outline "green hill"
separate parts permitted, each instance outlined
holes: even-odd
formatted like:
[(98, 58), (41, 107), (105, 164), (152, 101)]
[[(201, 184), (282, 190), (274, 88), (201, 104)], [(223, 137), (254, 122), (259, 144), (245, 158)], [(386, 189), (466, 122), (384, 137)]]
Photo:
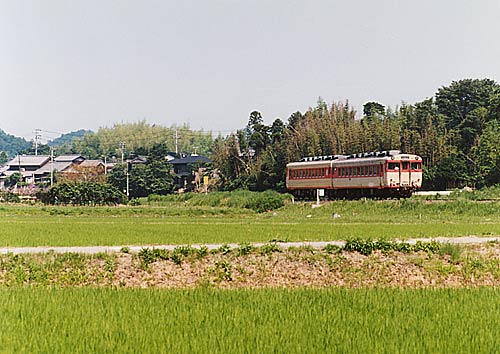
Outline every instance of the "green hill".
[(81, 138), (86, 134), (92, 132), (89, 130), (80, 129), (80, 130), (64, 134), (53, 140), (48, 142), (49, 147), (50, 146), (61, 146), (67, 144), (71, 145), (74, 139), (77, 138)]
[(31, 143), (23, 138), (17, 137), (7, 133), (0, 128), (0, 153), (3, 152), (9, 157), (15, 156), (19, 151), (31, 148)]

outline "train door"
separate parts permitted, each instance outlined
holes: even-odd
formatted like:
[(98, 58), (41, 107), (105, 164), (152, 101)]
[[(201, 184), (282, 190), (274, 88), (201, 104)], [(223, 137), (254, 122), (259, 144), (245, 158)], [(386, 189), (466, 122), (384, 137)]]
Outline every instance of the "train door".
[(410, 184), (411, 178), (411, 174), (410, 165), (409, 161), (402, 161), (401, 164), (399, 182), (400, 180), (400, 186), (409, 186)]

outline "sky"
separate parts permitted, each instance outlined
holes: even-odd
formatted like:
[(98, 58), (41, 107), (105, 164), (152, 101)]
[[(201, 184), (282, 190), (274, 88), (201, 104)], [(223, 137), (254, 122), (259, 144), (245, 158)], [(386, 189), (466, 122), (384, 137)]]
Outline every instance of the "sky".
[(500, 0), (343, 0), (252, 0), (171, 1), (167, 0), (26, 0), (20, 1), (0, 0), (0, 129), (32, 140), (34, 129), (41, 129), (44, 140), (54, 138), (61, 133), (82, 129), (95, 130), (115, 124), (145, 120), (149, 123), (167, 126), (189, 124), (191, 128), (225, 134), (245, 126), (251, 111), (258, 110), (269, 125), (276, 117), (286, 121), (291, 113), (315, 106), (319, 97), (329, 103), (347, 100), (360, 113), (365, 102), (376, 101), (393, 108), (404, 103), (414, 103), (433, 96), (438, 89), (456, 80), (471, 78), (500, 80), (500, 20)]

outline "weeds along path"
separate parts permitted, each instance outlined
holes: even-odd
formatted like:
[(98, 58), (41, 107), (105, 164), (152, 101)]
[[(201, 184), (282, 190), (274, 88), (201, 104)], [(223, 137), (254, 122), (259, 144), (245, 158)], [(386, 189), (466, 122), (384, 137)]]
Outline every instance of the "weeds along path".
[[(127, 252), (136, 253), (145, 248), (163, 249), (172, 251), (180, 247), (187, 246), (195, 248), (205, 247), (209, 250), (214, 250), (225, 246), (231, 249), (235, 249), (241, 246), (241, 244), (193, 244), (189, 245), (137, 245), (131, 246), (127, 245), (119, 246), (85, 246), (63, 247), (4, 247), (0, 248), (0, 254), (40, 254), (52, 252), (57, 253), (75, 253), (88, 254), (111, 253)], [(500, 242), (500, 236), (492, 237), (480, 237), (468, 236), (470, 237), (438, 238), (423, 238), (407, 239), (403, 241), (409, 244), (414, 244), (418, 242), (425, 242), (436, 241), (440, 243), (459, 244), (479, 244), (491, 242)], [(328, 245), (332, 245), (342, 247), (345, 245), (345, 241), (315, 241), (311, 242), (279, 242), (257, 243), (251, 243), (250, 246), (259, 247), (269, 244), (275, 244), (279, 247), (285, 249), (296, 247), (306, 247), (318, 249), (323, 249)]]

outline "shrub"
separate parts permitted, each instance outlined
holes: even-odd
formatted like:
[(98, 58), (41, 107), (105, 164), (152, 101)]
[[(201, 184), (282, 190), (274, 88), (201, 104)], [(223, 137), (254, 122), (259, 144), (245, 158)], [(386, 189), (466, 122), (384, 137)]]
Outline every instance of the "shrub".
[(37, 193), (37, 198), (41, 200), (44, 204), (77, 205), (110, 205), (125, 204), (127, 200), (127, 197), (117, 189), (109, 184), (93, 182), (63, 182), (56, 185), (45, 191), (41, 191)]
[(18, 195), (14, 193), (10, 192), (0, 192), (0, 201), (6, 202), (9, 203), (19, 203), (20, 201), (20, 199)]
[(245, 204), (245, 208), (253, 210), (260, 213), (280, 208), (284, 206), (284, 201), (287, 197), (278, 193), (279, 192), (271, 191), (271, 190), (259, 193), (255, 193), (249, 198)]

